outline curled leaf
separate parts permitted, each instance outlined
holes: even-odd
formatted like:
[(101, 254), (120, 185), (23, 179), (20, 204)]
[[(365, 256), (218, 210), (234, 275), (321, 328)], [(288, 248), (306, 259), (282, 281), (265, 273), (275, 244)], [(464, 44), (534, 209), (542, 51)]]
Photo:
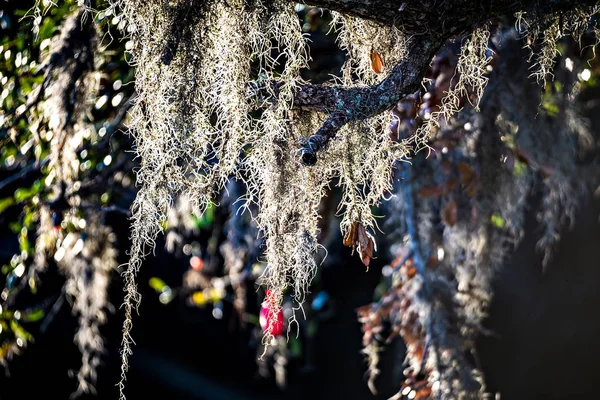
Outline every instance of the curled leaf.
[(369, 234), (366, 229), (362, 224), (358, 224), (358, 244), (357, 249), (359, 253), (360, 258), (364, 265), (368, 267), (370, 263), (370, 261), (373, 257), (373, 253), (375, 249), (375, 244), (372, 235)]
[(460, 162), (456, 165), (459, 172), (462, 186), (465, 190), (468, 197), (473, 198), (477, 194), (481, 187), (481, 181), (479, 176), (473, 167), (464, 162)]
[(371, 51), (370, 55), (371, 65), (373, 71), (378, 74), (382, 73), (384, 66), (382, 58), (380, 54), (374, 51)]
[(373, 236), (369, 234), (365, 227), (360, 222), (354, 222), (344, 237), (343, 242), (344, 246), (353, 247), (352, 252), (354, 252), (354, 246), (355, 246), (364, 265), (369, 267), (370, 261), (373, 257), (373, 254), (376, 248)]
[(457, 184), (457, 179), (455, 178), (450, 178), (444, 183), (443, 188), (443, 195), (447, 195), (451, 193), (453, 191)]
[(343, 245), (349, 247), (353, 247), (357, 241), (358, 239), (358, 227), (359, 223), (358, 222), (354, 222), (344, 237), (343, 241)]

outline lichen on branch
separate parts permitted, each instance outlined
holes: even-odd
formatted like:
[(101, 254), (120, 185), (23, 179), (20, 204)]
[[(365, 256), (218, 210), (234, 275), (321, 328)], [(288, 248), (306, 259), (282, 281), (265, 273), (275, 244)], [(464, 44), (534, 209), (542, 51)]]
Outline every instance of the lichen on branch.
[[(326, 97), (327, 111), (329, 115), (317, 132), (306, 140), (301, 149), (302, 162), (306, 165), (315, 165), (317, 158), (316, 153), (325, 147), (341, 128), (350, 122), (358, 122), (380, 114), (394, 106), (400, 99), (419, 90), (423, 76), (431, 59), (439, 48), (440, 43), (410, 39), (405, 43), (407, 56), (395, 66), (387, 77), (379, 83), (364, 87), (341, 87), (337, 86), (317, 88), (313, 86), (308, 87), (316, 96)], [(299, 100), (293, 104), (298, 107), (310, 107), (302, 100), (307, 97), (302, 92), (302, 85), (296, 95)]]

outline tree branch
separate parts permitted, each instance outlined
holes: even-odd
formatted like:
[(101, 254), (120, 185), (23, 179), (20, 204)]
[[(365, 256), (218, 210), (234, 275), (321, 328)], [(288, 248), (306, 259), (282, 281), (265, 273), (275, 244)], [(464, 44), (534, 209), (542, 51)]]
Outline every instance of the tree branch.
[(305, 85), (300, 87), (294, 98), (294, 107), (304, 109), (314, 109), (327, 112), (329, 116), (321, 128), (302, 145), (301, 152), (302, 162), (306, 165), (314, 165), (317, 160), (316, 153), (321, 150), (343, 125), (350, 122), (362, 120), (378, 114), (392, 107), (402, 98), (419, 90), (424, 75), (432, 58), (443, 42), (430, 40), (419, 40), (412, 38), (407, 41), (408, 56), (393, 68), (389, 76), (380, 83), (376, 85), (364, 87), (346, 88), (335, 86)]
[(458, 34), (458, 28), (477, 25), (489, 19), (519, 11), (527, 11), (533, 6), (537, 7), (538, 12), (545, 14), (599, 4), (596, 0), (522, 0), (518, 1), (512, 0), (305, 0), (304, 3), (310, 5), (373, 21), (385, 25), (395, 25), (409, 35), (421, 33), (425, 31), (434, 32), (444, 37), (448, 32)]

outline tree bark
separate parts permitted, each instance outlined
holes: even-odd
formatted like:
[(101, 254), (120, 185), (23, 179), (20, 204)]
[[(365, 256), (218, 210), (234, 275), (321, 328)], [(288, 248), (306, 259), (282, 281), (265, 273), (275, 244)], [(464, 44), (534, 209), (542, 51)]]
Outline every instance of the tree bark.
[(301, 86), (294, 99), (294, 107), (309, 109), (328, 112), (329, 116), (321, 128), (304, 143), (301, 149), (302, 162), (306, 165), (313, 165), (317, 162), (316, 153), (323, 148), (342, 126), (349, 122), (362, 120), (378, 114), (387, 110), (407, 95), (414, 93), (419, 90), (424, 75), (432, 58), (436, 54), (443, 42), (416, 38), (408, 40), (406, 44), (409, 56), (396, 65), (392, 70), (388, 77), (378, 84), (366, 87), (354, 88), (344, 88), (336, 86), (312, 85)]
[(386, 25), (395, 25), (409, 33), (416, 34), (423, 31), (426, 26), (440, 34), (444, 34), (451, 30), (455, 30), (462, 26), (466, 26), (484, 22), (489, 19), (519, 11), (529, 11), (534, 7), (543, 14), (596, 5), (599, 1), (593, 0), (522, 0), (518, 1), (510, 0), (305, 0), (306, 4), (377, 22)]

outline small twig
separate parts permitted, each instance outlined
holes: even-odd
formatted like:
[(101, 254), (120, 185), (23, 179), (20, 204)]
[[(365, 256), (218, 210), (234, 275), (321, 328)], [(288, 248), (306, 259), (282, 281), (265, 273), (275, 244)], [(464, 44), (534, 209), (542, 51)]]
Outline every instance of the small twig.
[(65, 299), (65, 294), (66, 290), (64, 286), (59, 294), (57, 299), (50, 310), (47, 314), (42, 323), (40, 327), (40, 333), (44, 333), (47, 329), (62, 307)]
[(15, 182), (25, 178), (30, 174), (38, 171), (49, 163), (49, 158), (47, 158), (40, 162), (35, 162), (30, 164), (23, 168), (19, 171), (11, 175), (0, 182), (0, 190), (2, 190), (6, 187)]
[(106, 128), (106, 132), (105, 137), (109, 137), (119, 129), (120, 129), (127, 114), (127, 113), (135, 103), (137, 96), (135, 91), (127, 100), (118, 110), (116, 115), (113, 118), (110, 123)]
[(132, 212), (128, 209), (127, 209), (113, 205), (109, 206), (86, 205), (85, 205), (80, 205), (78, 208), (86, 210), (90, 210), (97, 211), (105, 213), (112, 212), (117, 212), (130, 216)]
[(345, 124), (366, 119), (379, 114), (391, 108), (401, 99), (419, 89), (424, 75), (433, 56), (443, 43), (431, 37), (423, 36), (418, 39), (414, 38), (407, 40), (407, 51), (409, 55), (394, 67), (388, 77), (378, 84), (370, 86), (346, 88), (338, 86), (328, 86), (312, 85), (300, 86), (294, 97), (294, 108), (310, 108), (328, 112), (329, 116), (320, 129), (303, 143), (300, 150), (301, 159), (304, 165), (314, 165), (317, 160), (317, 152), (323, 149)]
[(3, 305), (4, 308), (11, 309), (14, 305), (16, 298), (27, 285), (30, 279), (35, 272), (35, 266), (29, 266), (27, 275), (21, 278), (18, 285), (8, 294), (8, 296), (4, 302)]

